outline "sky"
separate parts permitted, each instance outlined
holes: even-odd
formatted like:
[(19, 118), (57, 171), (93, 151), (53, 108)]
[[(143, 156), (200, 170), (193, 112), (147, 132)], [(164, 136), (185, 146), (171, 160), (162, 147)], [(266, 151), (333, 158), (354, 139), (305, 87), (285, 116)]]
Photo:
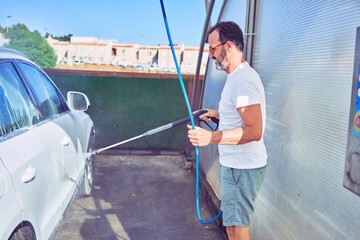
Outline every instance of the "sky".
[[(55, 36), (61, 36), (71, 34), (74, 36), (89, 37), (95, 37), (99, 39), (113, 39), (120, 43), (130, 43), (148, 45), (168, 45), (168, 39), (161, 9), (160, 0), (59, 0), (0, 0), (0, 25), (3, 27), (10, 26), (20, 23), (25, 24), (31, 31), (38, 30), (43, 36), (47, 32)], [(172, 39), (174, 44), (184, 44), (187, 46), (199, 46), (200, 44), (206, 13), (205, 0), (163, 0)], [(215, 2), (212, 18), (212, 25), (216, 22), (222, 3), (223, 2), (219, 0)]]

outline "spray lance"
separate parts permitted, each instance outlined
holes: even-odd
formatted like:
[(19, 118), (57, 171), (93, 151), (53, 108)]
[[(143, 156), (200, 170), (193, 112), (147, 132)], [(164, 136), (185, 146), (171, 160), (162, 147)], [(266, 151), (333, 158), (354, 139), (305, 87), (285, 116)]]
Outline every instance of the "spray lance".
[[(93, 151), (92, 155), (93, 154), (97, 154), (104, 151), (129, 142), (133, 141), (137, 139), (157, 133), (168, 129), (173, 128), (186, 123), (190, 121), (190, 116), (185, 118), (184, 118), (167, 124), (153, 129), (149, 130), (142, 134), (129, 139), (127, 139), (109, 146)], [(203, 109), (201, 109), (193, 114), (193, 118), (197, 119), (198, 122), (202, 120), (198, 117), (201, 115), (207, 112), (207, 110)], [(217, 119), (213, 118), (212, 119), (213, 122), (217, 123)]]

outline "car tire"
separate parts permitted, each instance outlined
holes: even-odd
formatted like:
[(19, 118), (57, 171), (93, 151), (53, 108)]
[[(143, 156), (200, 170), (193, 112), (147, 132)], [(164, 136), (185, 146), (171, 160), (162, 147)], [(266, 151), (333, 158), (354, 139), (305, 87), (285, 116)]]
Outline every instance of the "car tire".
[(93, 159), (92, 146), (93, 140), (91, 135), (91, 139), (90, 139), (88, 148), (87, 152), (87, 156), (85, 160), (85, 167), (83, 177), (78, 190), (78, 196), (89, 196), (91, 193), (93, 186)]
[(32, 228), (30, 226), (24, 225), (23, 226), (19, 226), (15, 232), (10, 236), (9, 240), (36, 240), (36, 238)]

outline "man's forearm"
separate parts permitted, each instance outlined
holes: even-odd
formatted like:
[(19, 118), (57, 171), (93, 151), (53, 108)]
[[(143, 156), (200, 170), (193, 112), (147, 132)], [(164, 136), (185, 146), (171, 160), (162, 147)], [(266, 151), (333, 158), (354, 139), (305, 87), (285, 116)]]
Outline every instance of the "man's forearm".
[(246, 126), (245, 126), (238, 128), (229, 130), (217, 131), (212, 132), (211, 139), (210, 143), (215, 144), (220, 144), (235, 145), (248, 143), (254, 141), (259, 141), (261, 138), (261, 131), (259, 135), (259, 130), (254, 129)]

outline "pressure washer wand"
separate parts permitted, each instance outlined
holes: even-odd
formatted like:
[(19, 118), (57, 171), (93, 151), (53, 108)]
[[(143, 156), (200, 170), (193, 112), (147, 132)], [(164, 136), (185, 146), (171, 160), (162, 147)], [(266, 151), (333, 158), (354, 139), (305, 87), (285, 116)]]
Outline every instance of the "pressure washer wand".
[[(140, 135), (134, 137), (117, 143), (100, 149), (93, 151), (93, 155), (97, 154), (111, 148), (130, 142), (140, 138), (154, 134), (168, 129), (173, 128), (188, 122), (190, 121), (190, 117), (185, 117), (187, 118), (184, 118), (168, 124), (152, 129)], [(194, 118), (198, 120), (199, 116), (207, 112), (207, 110), (203, 109), (201, 110), (200, 110), (194, 114), (193, 115)]]

